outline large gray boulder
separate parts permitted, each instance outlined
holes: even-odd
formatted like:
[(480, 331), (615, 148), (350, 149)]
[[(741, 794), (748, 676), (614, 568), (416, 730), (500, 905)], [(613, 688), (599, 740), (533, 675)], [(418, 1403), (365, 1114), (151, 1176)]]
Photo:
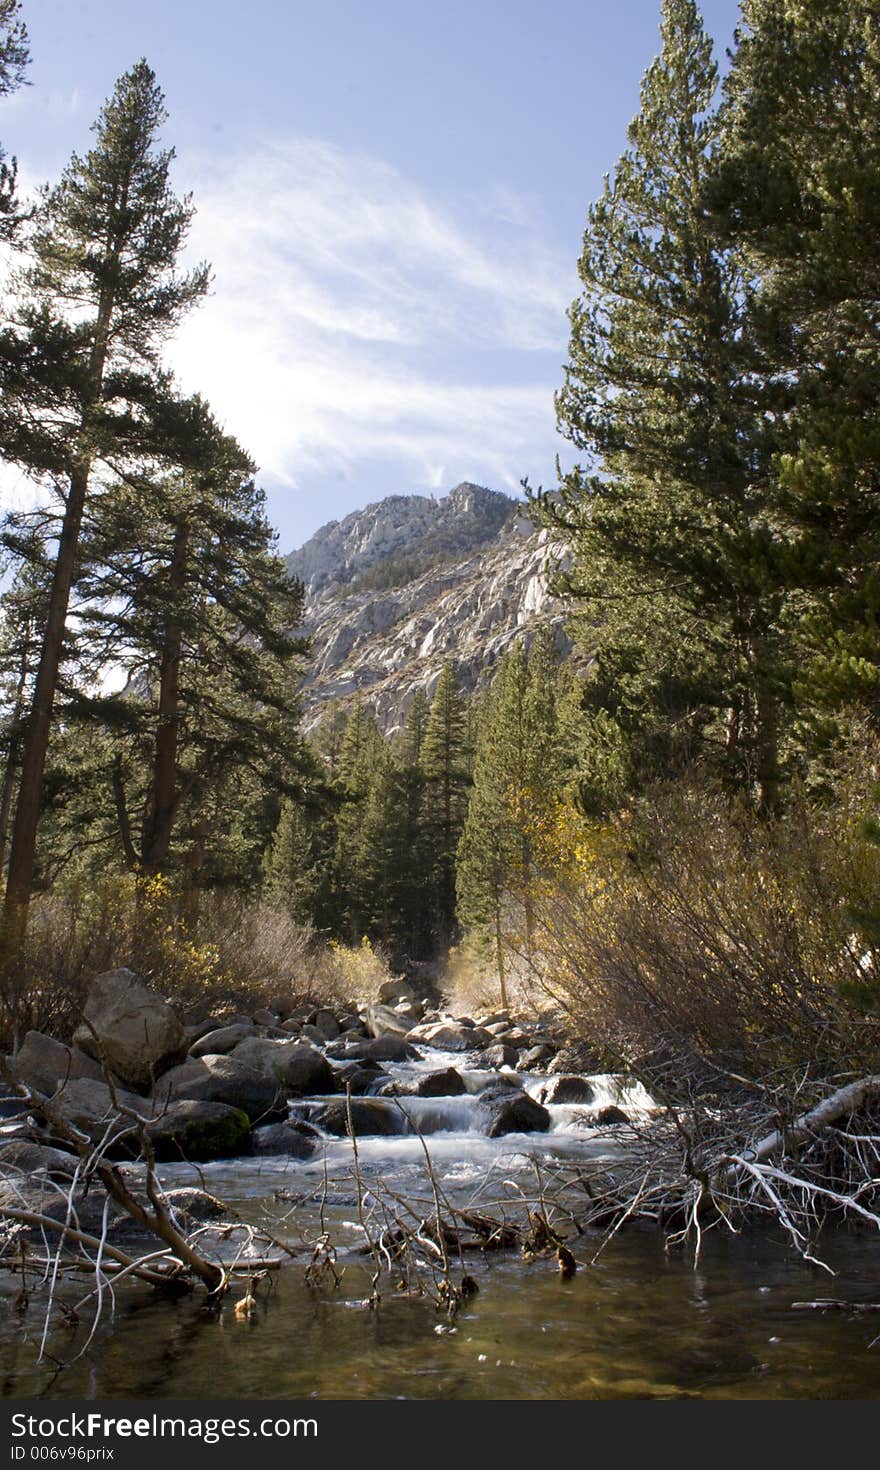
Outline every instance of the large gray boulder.
[(77, 1047), (70, 1047), (39, 1031), (28, 1031), (21, 1046), (11, 1059), (11, 1070), (18, 1081), (48, 1096), (53, 1095), (59, 1086), (69, 1081), (85, 1079), (102, 1081), (102, 1069), (98, 1062)]
[(415, 1000), (415, 992), (412, 986), (405, 980), (401, 978), (393, 978), (380, 984), (378, 991), (378, 1001), (383, 1005), (393, 1005), (400, 1001), (411, 1002)]
[(366, 1026), (371, 1036), (375, 1038), (379, 1038), (387, 1035), (404, 1037), (413, 1024), (411, 1017), (402, 1015), (384, 1004), (373, 1004), (368, 1006), (365, 1015)]
[(181, 1099), (225, 1103), (246, 1113), (251, 1122), (277, 1115), (285, 1111), (284, 1090), (272, 1077), (259, 1073), (231, 1055), (210, 1055), (197, 1059), (191, 1059), (163, 1075), (156, 1087), (154, 1094), (157, 1109), (162, 1109), (170, 1103)]
[(495, 1067), (515, 1067), (519, 1053), (516, 1048), (503, 1042), (497, 1042), (485, 1049), (481, 1060), (486, 1064)]
[(186, 1037), (182, 1023), (173, 1008), (130, 970), (118, 969), (99, 976), (92, 983), (84, 1010), (84, 1022), (75, 1033), (74, 1044), (89, 1055), (105, 1064), (129, 1086), (144, 1088), (186, 1052)]
[(524, 1092), (519, 1092), (511, 1096), (500, 1099), (494, 1103), (492, 1120), (488, 1132), (489, 1137), (497, 1137), (510, 1133), (545, 1132), (550, 1128), (550, 1114), (544, 1107)]
[[(82, 1078), (70, 1082), (58, 1091), (52, 1100), (52, 1110), (60, 1120), (85, 1134), (94, 1145), (106, 1138), (116, 1140), (123, 1133), (129, 1135), (130, 1152), (139, 1152), (136, 1121), (121, 1114), (117, 1108), (122, 1107), (135, 1114), (137, 1119), (148, 1121), (152, 1115), (152, 1109), (148, 1099), (119, 1088), (112, 1092), (105, 1082)], [(53, 1125), (47, 1117), (50, 1134)]]
[(79, 1157), (56, 1148), (22, 1138), (0, 1143), (0, 1175), (11, 1177), (44, 1175), (49, 1177), (62, 1179), (71, 1177), (77, 1168)]
[(218, 1027), (202, 1035), (190, 1048), (190, 1055), (197, 1058), (209, 1054), (228, 1054), (242, 1041), (253, 1038), (257, 1035), (256, 1027), (250, 1023), (240, 1023)]
[(200, 1162), (233, 1156), (246, 1151), (251, 1122), (246, 1112), (229, 1104), (202, 1100), (182, 1099), (171, 1103), (147, 1129), (157, 1159), (170, 1161), (185, 1160)]
[(492, 1044), (493, 1038), (488, 1032), (480, 1028), (454, 1021), (441, 1021), (434, 1023), (423, 1023), (411, 1029), (405, 1037), (408, 1042), (448, 1051), (459, 1052), (483, 1048)]
[(291, 1040), (284, 1041), (254, 1038), (241, 1042), (231, 1054), (231, 1058), (272, 1081), (292, 1095), (302, 1096), (315, 1093), (335, 1092), (335, 1078), (333, 1069), (320, 1050), (306, 1042)]

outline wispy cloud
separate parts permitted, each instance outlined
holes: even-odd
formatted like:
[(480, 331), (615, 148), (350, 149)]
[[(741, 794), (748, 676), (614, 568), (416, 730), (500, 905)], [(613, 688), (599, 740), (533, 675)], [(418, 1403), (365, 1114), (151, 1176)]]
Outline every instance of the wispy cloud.
[(558, 361), (566, 335), (564, 310), (573, 292), (572, 265), (549, 249), (526, 201), (499, 190), (480, 201), (434, 199), (379, 159), (349, 153), (320, 140), (297, 139), (237, 158), (185, 159), (182, 170), (198, 204), (190, 250), (211, 260), (215, 276), (212, 298), (189, 319), (173, 349), (173, 363), (188, 387), (199, 388), (272, 477), (294, 488), (316, 470), (352, 472), (360, 459), (398, 457), (418, 483), (438, 483), (446, 465), (463, 464), (499, 484), (516, 484), (528, 450), (552, 440), (553, 411), (546, 353)]

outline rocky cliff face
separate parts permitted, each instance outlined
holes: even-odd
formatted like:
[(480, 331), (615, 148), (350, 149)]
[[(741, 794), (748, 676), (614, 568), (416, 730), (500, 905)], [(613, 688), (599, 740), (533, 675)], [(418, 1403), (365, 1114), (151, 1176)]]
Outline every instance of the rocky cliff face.
[(535, 531), (516, 500), (465, 482), (439, 501), (419, 496), (391, 497), (319, 530), (311, 540), (288, 558), (288, 566), (307, 586), (305, 631), (312, 640), (311, 668), (304, 685), (307, 730), (317, 722), (327, 701), (363, 692), (387, 730), (400, 726), (415, 690), (423, 688), (430, 699), (445, 661), (453, 661), (462, 687), (472, 691), (486, 680), (500, 656), (518, 639), (529, 640), (538, 627), (550, 625), (563, 647), (562, 608), (549, 592), (548, 579), (559, 554), (544, 532)]

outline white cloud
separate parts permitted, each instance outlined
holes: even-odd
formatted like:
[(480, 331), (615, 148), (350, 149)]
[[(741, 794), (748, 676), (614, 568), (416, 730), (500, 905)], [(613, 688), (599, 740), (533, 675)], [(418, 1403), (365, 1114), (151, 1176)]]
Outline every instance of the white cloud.
[(191, 236), (191, 255), (210, 258), (215, 273), (212, 297), (189, 318), (173, 348), (172, 362), (187, 387), (203, 391), (229, 429), (243, 441), (266, 473), (294, 487), (316, 469), (350, 472), (363, 457), (400, 457), (419, 483), (437, 483), (444, 464), (465, 463), (497, 484), (516, 485), (527, 448), (553, 440), (552, 387), (538, 354), (551, 349), (561, 357), (566, 333), (564, 310), (573, 292), (573, 262), (558, 259), (541, 238), (528, 203), (498, 189), (468, 209), (432, 199), (379, 159), (345, 153), (328, 143), (300, 138), (240, 157), (190, 159), (184, 170), (198, 209)]

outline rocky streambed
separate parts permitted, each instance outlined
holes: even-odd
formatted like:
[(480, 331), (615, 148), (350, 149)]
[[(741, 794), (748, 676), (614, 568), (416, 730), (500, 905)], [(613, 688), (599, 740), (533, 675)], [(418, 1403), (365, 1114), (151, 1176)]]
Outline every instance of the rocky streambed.
[[(622, 1123), (648, 1114), (652, 1101), (639, 1085), (626, 1077), (589, 1073), (586, 1055), (565, 1047), (541, 1024), (520, 1022), (503, 1012), (465, 1018), (435, 1011), (403, 981), (387, 982), (375, 1003), (330, 1007), (279, 997), (253, 1014), (207, 1018), (186, 1028), (173, 1007), (129, 970), (116, 970), (95, 980), (72, 1045), (32, 1031), (5, 1064), (6, 1096), (0, 1105), (7, 1117), (0, 1140), (0, 1205), (49, 1215), (67, 1207), (58, 1183), (72, 1179), (76, 1163), (71, 1130), (128, 1167), (133, 1178), (146, 1146), (165, 1167), (169, 1182), (185, 1190), (198, 1183), (193, 1170), (224, 1159), (223, 1188), (247, 1196), (269, 1171), (299, 1172), (304, 1198), (314, 1192), (309, 1179), (329, 1169), (339, 1184), (352, 1174), (352, 1134), (367, 1176), (381, 1174), (391, 1188), (422, 1171), (426, 1149), (457, 1199), (490, 1173), (553, 1158), (608, 1151)], [(75, 1205), (94, 1226), (101, 1213), (101, 1191), (80, 1189)], [(131, 1222), (112, 1209), (109, 1239), (131, 1234)], [(216, 1208), (190, 1194), (179, 1202), (195, 1218)]]

